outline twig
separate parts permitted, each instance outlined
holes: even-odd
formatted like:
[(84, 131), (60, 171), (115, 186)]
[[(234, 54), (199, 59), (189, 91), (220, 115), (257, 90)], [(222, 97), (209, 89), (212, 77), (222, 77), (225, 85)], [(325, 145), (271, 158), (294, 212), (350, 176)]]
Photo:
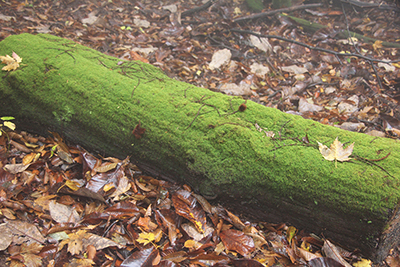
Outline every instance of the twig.
[(64, 51), (62, 52), (56, 56), (56, 58), (65, 53), (66, 54), (70, 56), (74, 59), (74, 64), (76, 64), (76, 59), (70, 52), (74, 49), (63, 50), (59, 48), (50, 48), (52, 47), (46, 49), (54, 49), (60, 51)]
[(338, 56), (343, 56), (350, 57), (352, 56), (361, 58), (375, 62), (392, 63), (400, 62), (400, 58), (399, 60), (389, 61), (381, 60), (372, 58), (358, 54), (352, 53), (342, 53), (318, 47), (311, 46), (304, 43), (289, 39), (280, 36), (272, 35), (268, 35), (258, 34), (254, 32), (246, 30), (234, 29), (230, 29), (229, 31), (241, 33), (245, 33), (253, 35), (258, 37), (265, 38), (273, 38), (289, 42), (305, 47), (309, 48), (309, 49), (323, 52), (332, 54)]
[(316, 4), (311, 4), (296, 6), (294, 6), (287, 8), (278, 9), (270, 11), (242, 17), (233, 20), (233, 22), (237, 23), (242, 21), (254, 19), (266, 17), (274, 15), (278, 13), (288, 12), (292, 12), (292, 11), (304, 9), (318, 7), (322, 6), (322, 3), (318, 3)]
[(184, 17), (190, 15), (194, 13), (196, 13), (202, 10), (209, 8), (216, 0), (210, 0), (201, 6), (190, 9), (181, 13), (181, 17)]
[[(381, 166), (377, 164), (370, 160), (362, 158), (362, 157), (354, 155), (356, 159), (364, 162), (372, 166), (375, 166), (379, 168), (383, 171), (389, 175), (389, 176), (394, 178), (394, 176), (392, 175), (385, 169)], [(389, 156), (390, 152), (389, 154), (385, 157)]]
[(280, 133), (281, 133), (283, 129), (292, 119), (290, 119), (284, 123), (281, 128), (279, 132)]
[(358, 156), (356, 157), (359, 158), (360, 158), (367, 161), (375, 162), (383, 160), (387, 158), (391, 153), (390, 151), (387, 155), (379, 159), (368, 159)]
[(354, 0), (341, 0), (341, 2), (347, 4), (359, 7), (360, 8), (376, 8), (384, 10), (393, 10), (398, 12), (400, 11), (397, 7), (393, 6), (385, 5), (381, 3), (374, 3), (362, 2)]
[(186, 94), (187, 90), (191, 87), (189, 85), (184, 91), (184, 98), (187, 98)]
[(196, 115), (192, 121), (185, 130), (186, 130), (191, 127), (191, 126), (196, 119), (199, 115), (201, 110), (206, 104), (205, 103), (203, 104), (202, 105), (199, 109)]
[(138, 77), (138, 82), (136, 86), (134, 88), (131, 94), (131, 98), (132, 98), (134, 93), (136, 89), (140, 84), (140, 80), (141, 82), (140, 77)]
[[(353, 38), (351, 38), (351, 34), (350, 32), (349, 25), (346, 12), (344, 7), (343, 0), (342, 1), (342, 9), (345, 19), (347, 31), (349, 39), (355, 50), (359, 55), (360, 53), (358, 49), (353, 41)], [(376, 68), (375, 67), (374, 63), (370, 60), (368, 60), (372, 67), (376, 76), (377, 81), (380, 88), (383, 89), (383, 86), (380, 78)]]

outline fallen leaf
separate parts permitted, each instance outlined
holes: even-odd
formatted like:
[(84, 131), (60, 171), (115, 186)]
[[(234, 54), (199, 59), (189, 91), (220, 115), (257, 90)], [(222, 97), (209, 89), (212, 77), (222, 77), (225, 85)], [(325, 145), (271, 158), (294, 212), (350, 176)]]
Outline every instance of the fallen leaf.
[(154, 247), (149, 247), (151, 248), (140, 250), (138, 250), (134, 252), (122, 262), (120, 266), (122, 267), (135, 266), (153, 266), (153, 263), (159, 254), (158, 250), (154, 249)]
[(349, 156), (352, 154), (354, 143), (350, 145), (345, 149), (343, 149), (343, 144), (339, 141), (338, 136), (332, 144), (331, 143), (330, 149), (326, 146), (319, 142), (318, 143), (320, 152), (326, 160), (333, 161), (335, 160), (335, 167), (336, 165), (336, 161), (341, 161), (341, 162), (350, 160)]
[(333, 259), (342, 265), (346, 267), (351, 267), (351, 265), (344, 260), (342, 256), (341, 256), (337, 247), (328, 240), (325, 240), (322, 250), (327, 257)]
[(49, 202), (49, 209), (51, 217), (57, 222), (60, 223), (75, 223), (79, 221), (80, 217), (76, 210), (72, 207), (71, 207), (58, 203), (54, 200), (53, 200)]
[(16, 127), (15, 124), (9, 121), (4, 121), (3, 125), (4, 123), (4, 127), (5, 126), (12, 130), (15, 130)]
[(144, 232), (140, 233), (139, 232), (139, 237), (136, 241), (144, 245), (145, 247), (148, 244), (153, 242), (154, 240), (155, 242), (155, 237), (154, 233), (148, 232), (150, 233)]
[(149, 63), (149, 61), (145, 58), (140, 55), (136, 52), (134, 51), (130, 51), (130, 55), (132, 60), (140, 61), (145, 63)]
[(362, 260), (354, 263), (353, 262), (353, 266), (356, 267), (371, 267), (372, 264), (370, 260), (366, 259), (360, 259)]
[(184, 190), (179, 190), (172, 195), (172, 201), (175, 208), (177, 214), (187, 219), (193, 223), (196, 228), (200, 233), (204, 233), (206, 222), (206, 216), (204, 210), (198, 205), (196, 200), (188, 191)]
[(118, 201), (119, 200), (121, 195), (128, 191), (131, 187), (131, 183), (130, 185), (129, 180), (126, 176), (123, 176), (119, 181), (118, 187), (116, 189), (110, 196), (110, 197), (114, 197), (113, 199), (114, 201)]
[(146, 129), (141, 127), (141, 125), (140, 120), (139, 122), (134, 129), (132, 133), (135, 137), (137, 139), (141, 139), (143, 134), (145, 133)]
[(242, 232), (234, 229), (229, 229), (220, 233), (220, 237), (222, 242), (226, 248), (228, 250), (237, 252), (243, 256), (247, 256), (248, 255), (253, 251), (254, 251), (255, 247), (253, 239)]
[(8, 64), (1, 69), (7, 71), (13, 70), (16, 70), (20, 65), (18, 64), (22, 62), (22, 58), (20, 58), (14, 51), (11, 58), (9, 55), (4, 56), (0, 56), (0, 60), (1, 60), (3, 64)]
[(342, 264), (335, 260), (331, 258), (325, 257), (318, 257), (320, 258), (316, 258), (309, 261), (308, 264), (311, 267), (344, 267)]

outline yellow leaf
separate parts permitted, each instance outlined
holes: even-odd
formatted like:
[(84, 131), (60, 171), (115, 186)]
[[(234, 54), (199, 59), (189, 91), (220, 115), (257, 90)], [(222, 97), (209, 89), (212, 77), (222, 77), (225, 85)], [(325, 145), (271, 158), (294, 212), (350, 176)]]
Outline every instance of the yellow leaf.
[(374, 50), (378, 50), (378, 49), (383, 47), (382, 42), (384, 42), (380, 40), (376, 40), (373, 45)]
[[(331, 144), (330, 148), (318, 142), (320, 152), (326, 160), (333, 161), (341, 161), (341, 162), (350, 160), (349, 156), (352, 154), (354, 143), (350, 145), (345, 149), (343, 149), (343, 144), (339, 142), (338, 137), (337, 137), (333, 143)], [(336, 167), (336, 162), (335, 165)]]
[(76, 191), (82, 186), (79, 183), (79, 182), (71, 180), (67, 180), (65, 183), (65, 185), (69, 188), (74, 191)]
[(297, 233), (297, 229), (295, 227), (291, 226), (289, 226), (287, 230), (287, 239), (290, 244), (291, 242), (291, 241), (296, 234)]
[(12, 63), (8, 64), (1, 69), (7, 71), (13, 70), (16, 70), (19, 66), (18, 62), (14, 61)]
[(202, 245), (203, 247), (203, 244), (197, 241), (189, 239), (190, 240), (186, 240), (184, 244), (184, 247), (190, 249), (195, 249), (193, 250), (199, 249)]
[(114, 183), (111, 182), (107, 184), (103, 187), (104, 192), (107, 192), (112, 189), (116, 187), (115, 186)]
[(16, 127), (15, 124), (9, 121), (4, 121), (3, 125), (4, 123), (4, 127), (5, 126), (12, 130), (15, 130)]
[(25, 155), (22, 161), (23, 164), (26, 165), (32, 162), (32, 160), (33, 162), (36, 156), (36, 153), (31, 153), (26, 155)]
[(146, 245), (154, 241), (155, 241), (155, 235), (153, 233), (149, 233), (143, 232), (139, 234), (139, 237), (136, 241), (145, 245)]
[(20, 58), (14, 51), (11, 58), (9, 55), (4, 56), (0, 56), (0, 58), (3, 64), (8, 64), (1, 69), (7, 71), (13, 70), (16, 70), (20, 65), (18, 64), (22, 62), (22, 58)]
[(3, 61), (0, 63), (7, 64), (7, 65), (15, 61), (13, 58), (8, 55), (4, 56), (0, 56), (0, 60)]
[(354, 267), (371, 267), (371, 261), (366, 259), (361, 259), (363, 260), (353, 263)]

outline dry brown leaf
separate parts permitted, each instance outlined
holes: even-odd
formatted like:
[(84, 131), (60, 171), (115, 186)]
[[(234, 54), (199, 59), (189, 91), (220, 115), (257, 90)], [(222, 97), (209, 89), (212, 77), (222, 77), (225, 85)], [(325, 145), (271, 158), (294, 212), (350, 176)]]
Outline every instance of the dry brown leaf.
[(324, 252), (325, 256), (331, 258), (335, 260), (341, 264), (346, 267), (351, 267), (351, 265), (343, 259), (343, 258), (340, 254), (338, 248), (328, 240), (325, 240), (322, 250)]
[(53, 200), (49, 202), (49, 209), (51, 217), (57, 222), (60, 223), (75, 223), (79, 221), (80, 217), (76, 210), (72, 206), (68, 206), (58, 203), (54, 200)]
[(110, 196), (110, 197), (114, 197), (113, 200), (116, 201), (120, 200), (120, 196), (126, 192), (130, 189), (131, 185), (128, 178), (125, 176), (123, 176), (119, 181), (118, 187), (116, 189)]
[(331, 144), (330, 148), (318, 142), (320, 152), (326, 160), (333, 161), (335, 160), (335, 167), (336, 165), (336, 161), (341, 161), (341, 162), (350, 160), (349, 156), (352, 154), (354, 143), (350, 145), (345, 149), (343, 149), (343, 144), (339, 141), (338, 136), (332, 144)]

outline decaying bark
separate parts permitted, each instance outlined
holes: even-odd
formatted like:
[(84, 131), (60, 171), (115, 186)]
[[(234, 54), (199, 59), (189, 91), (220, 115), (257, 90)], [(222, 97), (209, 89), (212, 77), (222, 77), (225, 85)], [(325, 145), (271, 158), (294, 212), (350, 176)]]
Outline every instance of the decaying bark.
[[(129, 156), (142, 167), (153, 173), (189, 184), (197, 191), (207, 196), (215, 196), (238, 212), (265, 220), (279, 222), (285, 221), (331, 238), (350, 248), (360, 248), (366, 256), (378, 261), (385, 257), (390, 249), (400, 242), (398, 204), (400, 197), (399, 161), (400, 153), (400, 144), (396, 141), (349, 132), (291, 115), (248, 101), (244, 109), (242, 99), (221, 94), (170, 79), (152, 66), (133, 61), (129, 62), (110, 57), (68, 40), (48, 35), (36, 35), (22, 34), (8, 37), (0, 43), (0, 55), (11, 54), (13, 50), (23, 59), (21, 67), (8, 73), (3, 72), (0, 85), (0, 116), (16, 116), (18, 127), (45, 133), (50, 129), (89, 149), (121, 157)], [(324, 159), (318, 150), (317, 141), (329, 146), (337, 136), (342, 143), (355, 143), (352, 161), (335, 163)], [(382, 158), (388, 153), (392, 154), (378, 162), (365, 160)]]

